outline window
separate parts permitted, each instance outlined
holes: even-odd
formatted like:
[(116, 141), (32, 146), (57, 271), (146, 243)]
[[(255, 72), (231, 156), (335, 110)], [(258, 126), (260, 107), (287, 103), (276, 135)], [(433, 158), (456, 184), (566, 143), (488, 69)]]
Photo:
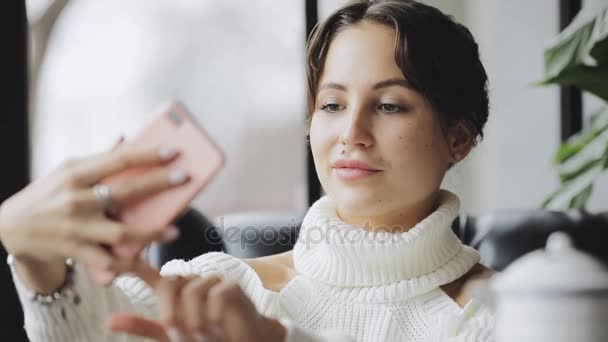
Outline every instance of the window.
[[(303, 1), (185, 1), (157, 2), (112, 0), (69, 2), (56, 23), (40, 75), (32, 130), (33, 174), (37, 177), (47, 173), (67, 157), (83, 155), (109, 148), (121, 133), (131, 136), (150, 118), (160, 103), (169, 98), (178, 97), (197, 115), (201, 123), (224, 149), (227, 157), (226, 167), (212, 183), (194, 202), (194, 206), (211, 216), (238, 211), (257, 210), (304, 211), (307, 207), (305, 164), (305, 84), (304, 61), (305, 19)], [(46, 2), (31, 0), (30, 13), (45, 7)]]

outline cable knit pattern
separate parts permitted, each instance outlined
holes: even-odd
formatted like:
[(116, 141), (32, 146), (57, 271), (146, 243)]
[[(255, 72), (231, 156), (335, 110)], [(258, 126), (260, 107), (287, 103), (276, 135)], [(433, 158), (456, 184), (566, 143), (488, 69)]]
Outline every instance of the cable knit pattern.
[(452, 282), (468, 272), (479, 260), (479, 254), (473, 249), (463, 245), (451, 229), (451, 224), (459, 211), (459, 200), (453, 193), (442, 191), (439, 199), (440, 205), (436, 211), (405, 233), (372, 232), (346, 224), (339, 219), (330, 198), (326, 196), (319, 200), (313, 205), (304, 219), (297, 244), (294, 249), (294, 262), (297, 271), (311, 278), (327, 284), (342, 287), (357, 287), (356, 296), (348, 299), (381, 302), (389, 302), (406, 299), (428, 291), (438, 286)]
[[(280, 320), (288, 329), (287, 342), (417, 341), (436, 342), (478, 342), (493, 341), (493, 313), (474, 299), (463, 309), (443, 292), (440, 287), (457, 279), (469, 271), (479, 260), (479, 254), (474, 250), (462, 244), (449, 227), (458, 213), (459, 203), (457, 196), (446, 191), (441, 191), (438, 209), (406, 233), (371, 232), (344, 223), (338, 218), (330, 197), (323, 197), (312, 206), (304, 219), (299, 238), (294, 249), (294, 265), (297, 274), (279, 293), (266, 289), (257, 273), (244, 261), (221, 252), (206, 253), (190, 261), (176, 260), (167, 263), (161, 270), (162, 275), (208, 275), (216, 273), (239, 284), (261, 313)], [(155, 315), (155, 299), (150, 289), (138, 279), (122, 277), (109, 288), (101, 288), (93, 284), (84, 270), (77, 266), (75, 289), (82, 295), (82, 304), (76, 305), (59, 301), (47, 307), (28, 300), (28, 291), (14, 274), (15, 281), (25, 312), (27, 332), (32, 341), (135, 341), (138, 339), (108, 333), (103, 327), (103, 320), (111, 311), (136, 311), (151, 317)]]

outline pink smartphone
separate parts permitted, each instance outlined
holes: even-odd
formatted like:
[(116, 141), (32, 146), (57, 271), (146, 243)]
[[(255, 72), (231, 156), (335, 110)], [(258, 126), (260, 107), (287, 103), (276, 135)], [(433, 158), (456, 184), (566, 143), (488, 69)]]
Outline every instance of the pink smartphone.
[(158, 148), (162, 146), (169, 146), (180, 150), (180, 155), (169, 163), (162, 166), (144, 167), (135, 167), (109, 177), (100, 182), (106, 184), (114, 184), (121, 183), (163, 167), (182, 170), (188, 173), (190, 177), (189, 183), (122, 205), (115, 219), (130, 225), (147, 229), (161, 230), (168, 226), (188, 205), (192, 200), (214, 177), (223, 166), (225, 161), (224, 154), (190, 113), (183, 104), (177, 101), (171, 101), (156, 117), (139, 132), (133, 140), (124, 142), (132, 147), (153, 148)]

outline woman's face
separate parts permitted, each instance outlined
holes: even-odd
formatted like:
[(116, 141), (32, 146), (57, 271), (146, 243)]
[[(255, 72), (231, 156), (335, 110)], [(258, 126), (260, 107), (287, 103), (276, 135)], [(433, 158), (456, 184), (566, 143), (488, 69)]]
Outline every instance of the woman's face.
[(410, 88), (395, 60), (395, 34), (389, 27), (369, 21), (363, 21), (345, 28), (336, 35), (329, 48), (320, 80), (310, 131), (310, 139), (316, 170), (324, 189), (336, 201), (340, 217), (363, 218), (380, 217), (384, 215), (403, 215), (422, 203), (429, 203), (434, 200), (448, 166), (453, 160), (437, 114), (426, 99), (422, 95)]

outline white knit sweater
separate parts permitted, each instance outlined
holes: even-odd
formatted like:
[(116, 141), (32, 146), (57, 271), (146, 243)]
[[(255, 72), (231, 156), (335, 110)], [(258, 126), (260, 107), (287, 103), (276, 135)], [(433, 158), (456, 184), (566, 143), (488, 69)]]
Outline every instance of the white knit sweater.
[[(473, 300), (462, 309), (438, 287), (451, 282), (466, 274), (479, 260), (478, 252), (462, 244), (449, 228), (459, 209), (458, 197), (443, 190), (438, 209), (406, 233), (369, 232), (346, 224), (339, 220), (330, 199), (326, 196), (314, 204), (305, 217), (294, 251), (294, 264), (297, 274), (279, 293), (264, 288), (258, 275), (248, 264), (227, 254), (215, 252), (202, 255), (190, 261), (175, 260), (168, 263), (160, 270), (163, 275), (209, 274), (214, 272), (239, 283), (261, 313), (279, 320), (288, 327), (288, 342), (352, 341), (445, 341), (478, 342), (492, 340), (493, 314), (484, 306)], [(16, 285), (25, 313), (25, 326), (31, 341), (135, 341), (139, 339), (108, 332), (102, 325), (109, 312), (136, 311), (150, 317), (155, 317), (155, 299), (151, 290), (137, 278), (121, 277), (111, 287), (103, 288), (94, 284), (81, 266), (76, 267), (74, 288), (83, 300), (77, 305), (62, 299), (50, 305), (42, 305), (29, 300), (30, 293), (13, 273)]]

